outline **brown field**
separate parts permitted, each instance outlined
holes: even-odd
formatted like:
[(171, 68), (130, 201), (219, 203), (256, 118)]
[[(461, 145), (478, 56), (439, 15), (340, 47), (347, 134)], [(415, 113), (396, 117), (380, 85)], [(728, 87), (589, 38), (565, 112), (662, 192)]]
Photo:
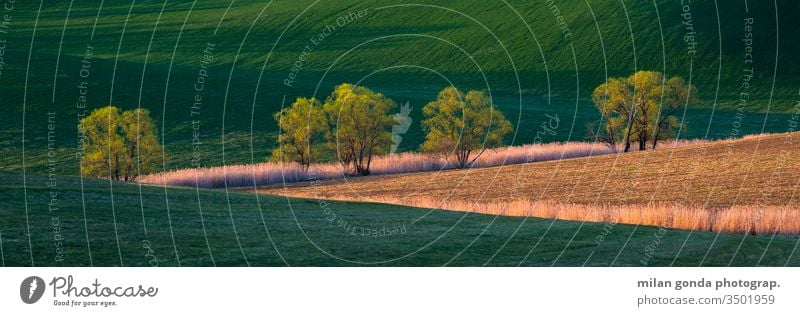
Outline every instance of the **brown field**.
[[(344, 172), (340, 164), (333, 162), (312, 164), (309, 170), (304, 170), (298, 164), (266, 162), (257, 164), (220, 166), (204, 168), (192, 168), (161, 172), (142, 176), (136, 181), (147, 184), (158, 184), (176, 186), (187, 186), (208, 188), (261, 186), (291, 182), (301, 182), (310, 179), (340, 179), (349, 175)], [(613, 150), (601, 143), (574, 142), (560, 143), (532, 144), (491, 149), (485, 152), (473, 163), (473, 167), (486, 167), (563, 159), (611, 154)], [(436, 171), (456, 168), (456, 164), (438, 155), (410, 152), (399, 153), (374, 157), (371, 166), (371, 174), (376, 175), (399, 174), (406, 173)], [(707, 142), (700, 140), (683, 140), (663, 143), (662, 147), (677, 147), (688, 146)], [(619, 152), (623, 146), (619, 146)]]
[(800, 132), (755, 136), (676, 148), (663, 148), (658, 150), (494, 167), (320, 181), (259, 188), (259, 192), (299, 197), (381, 202), (414, 206), (514, 216), (527, 216), (592, 221), (606, 221), (723, 232), (800, 234), (800, 209), (794, 196), (800, 180)]

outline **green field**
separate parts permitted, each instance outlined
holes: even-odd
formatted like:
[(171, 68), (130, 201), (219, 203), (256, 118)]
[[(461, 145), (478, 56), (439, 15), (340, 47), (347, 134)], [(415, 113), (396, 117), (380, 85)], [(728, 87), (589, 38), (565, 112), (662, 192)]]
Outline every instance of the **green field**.
[[(124, 183), (85, 179), (82, 187), (78, 177), (56, 177), (54, 187), (48, 187), (46, 176), (27, 176), (27, 190), (8, 184), (22, 181), (20, 174), (0, 173), (0, 232), (5, 266), (45, 266), (147, 266), (154, 264), (161, 266), (336, 266), (349, 265), (454, 266), (610, 266), (698, 266), (800, 265), (800, 256), (794, 253), (798, 243), (798, 237), (731, 235), (632, 226), (488, 216), (458, 212), (434, 211), (379, 204), (331, 202), (328, 206), (320, 207), (320, 201), (231, 192), (180, 188), (141, 187)], [(379, 231), (377, 236), (362, 233), (362, 228)], [(50, 192), (58, 192), (51, 204)], [(26, 193), (28, 221), (24, 199)]]
[[(335, 220), (315, 201), (224, 191), (152, 187), (79, 177), (77, 121), (91, 110), (111, 104), (127, 109), (139, 106), (150, 109), (167, 152), (161, 169), (189, 168), (193, 156), (204, 166), (262, 162), (275, 144), (278, 128), (271, 115), (298, 96), (326, 97), (337, 83), (356, 82), (411, 106), (413, 122), (399, 149), (416, 151), (423, 139), (420, 123), (422, 107), (447, 85), (490, 91), (494, 101), (516, 128), (513, 144), (531, 143), (547, 114), (562, 118), (556, 132), (543, 141), (586, 140), (586, 124), (600, 118), (590, 99), (592, 90), (608, 76), (626, 76), (642, 68), (684, 77), (699, 88), (700, 100), (679, 117), (687, 123), (679, 138), (723, 138), (753, 133), (787, 131), (787, 122), (798, 101), (800, 40), (794, 33), (800, 20), (800, 1), (751, 2), (693, 1), (687, 11), (676, 1), (609, 1), (593, 0), (533, 1), (330, 1), (150, 1), (89, 3), (73, 1), (0, 1), (0, 235), (3, 266), (147, 266), (157, 262), (158, 266), (403, 265), (571, 265), (625, 266), (630, 265), (799, 265), (796, 237), (722, 235), (619, 225), (498, 217), (376, 204), (330, 202)], [(353, 230), (400, 228), (402, 232), (388, 236), (353, 236)], [(688, 53), (685, 10), (691, 14), (696, 53)], [(752, 64), (745, 62), (747, 45), (741, 39), (752, 32)], [(753, 69), (748, 89), (741, 88), (745, 70)], [(747, 104), (737, 107), (741, 91), (750, 94)], [(337, 18), (354, 17), (338, 26)], [(56, 210), (48, 206), (53, 193)]]
[[(700, 102), (689, 106), (683, 119), (688, 123), (680, 138), (721, 138), (739, 134), (786, 131), (787, 114), (797, 99), (799, 65), (791, 60), (800, 53), (800, 45), (791, 30), (796, 29), (800, 7), (796, 1), (761, 2), (746, 9), (742, 3), (695, 1), (689, 8), (698, 52), (689, 55), (682, 7), (674, 1), (638, 2), (588, 1), (557, 1), (558, 15), (543, 1), (438, 1), (428, 4), (400, 5), (393, 1), (324, 2), (298, 1), (234, 1), (229, 5), (214, 1), (106, 3), (102, 5), (69, 2), (19, 3), (2, 13), (9, 15), (0, 39), (5, 41), (0, 89), (3, 114), (0, 118), (0, 170), (19, 171), (23, 168), (22, 146), (25, 139), (24, 167), (33, 172), (48, 171), (47, 140), (48, 112), (54, 112), (55, 173), (76, 175), (77, 122), (81, 113), (112, 103), (123, 108), (148, 107), (159, 124), (168, 155), (163, 169), (186, 167), (195, 152), (204, 166), (262, 161), (274, 143), (278, 131), (271, 115), (297, 95), (325, 97), (340, 82), (358, 82), (413, 107), (414, 122), (399, 149), (416, 150), (421, 142), (421, 107), (451, 82), (463, 89), (489, 89), (496, 103), (517, 128), (515, 145), (531, 142), (546, 114), (558, 114), (562, 121), (556, 133), (544, 141), (586, 139), (586, 123), (599, 119), (589, 98), (592, 89), (609, 76), (625, 76), (639, 69), (652, 69), (689, 79), (700, 88)], [(744, 67), (744, 17), (753, 16), (753, 76), (749, 100), (738, 117), (736, 108)], [(366, 10), (363, 17), (345, 23), (316, 44), (310, 40), (348, 13)], [(291, 88), (283, 84), (306, 47), (314, 48), (305, 55)], [(563, 16), (571, 39), (565, 39), (557, 20)], [(192, 149), (193, 127), (197, 127), (200, 145)], [(203, 101), (191, 115), (194, 98), (200, 93)], [(85, 109), (76, 108), (76, 99), (86, 95)], [(205, 81), (202, 92), (194, 89), (199, 76)], [(204, 55), (213, 56), (213, 61), (203, 64)]]

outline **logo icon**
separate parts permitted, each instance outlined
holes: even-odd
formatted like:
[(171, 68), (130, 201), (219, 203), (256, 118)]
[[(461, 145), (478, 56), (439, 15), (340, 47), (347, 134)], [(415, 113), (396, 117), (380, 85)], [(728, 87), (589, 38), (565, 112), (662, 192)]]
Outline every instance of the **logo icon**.
[(403, 139), (402, 135), (404, 135), (409, 129), (413, 121), (410, 115), (412, 108), (407, 101), (405, 104), (401, 105), (400, 113), (393, 114), (393, 118), (397, 124), (393, 125), (391, 135), (393, 143), (389, 152), (393, 154), (397, 152), (399, 146)]
[(33, 304), (37, 302), (43, 295), (45, 290), (45, 284), (43, 279), (37, 276), (30, 276), (22, 281), (20, 288), (20, 296), (23, 302), (27, 304)]

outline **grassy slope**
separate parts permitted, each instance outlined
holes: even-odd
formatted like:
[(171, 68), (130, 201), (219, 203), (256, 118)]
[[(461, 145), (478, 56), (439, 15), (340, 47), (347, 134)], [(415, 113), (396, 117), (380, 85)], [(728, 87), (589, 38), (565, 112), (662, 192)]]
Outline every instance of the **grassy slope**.
[[(79, 70), (87, 45), (94, 47), (88, 96), (90, 109), (113, 103), (125, 107), (148, 106), (163, 129), (162, 137), (170, 154), (164, 168), (187, 167), (191, 155), (192, 119), (199, 119), (202, 144), (198, 149), (204, 165), (223, 164), (222, 134), (225, 140), (225, 163), (262, 161), (274, 141), (276, 127), (271, 118), (284, 96), (311, 95), (319, 82), (319, 96), (327, 95), (333, 85), (343, 81), (359, 81), (414, 107), (415, 122), (401, 146), (403, 150), (415, 149), (421, 141), (419, 110), (447, 81), (431, 72), (414, 68), (387, 68), (411, 64), (436, 70), (462, 88), (487, 88), (474, 62), (457, 48), (426, 36), (398, 36), (371, 41), (378, 37), (407, 33), (440, 37), (465, 50), (482, 69), (498, 103), (520, 129), (516, 143), (530, 142), (547, 113), (562, 117), (558, 133), (545, 141), (584, 138), (584, 123), (597, 118), (587, 96), (605, 75), (626, 75), (637, 69), (658, 69), (674, 75), (690, 76), (679, 6), (675, 1), (657, 1), (657, 9), (648, 2), (580, 1), (557, 1), (574, 37), (571, 43), (563, 41), (552, 14), (543, 2), (511, 1), (512, 10), (502, 2), (468, 1), (434, 2), (452, 10), (415, 6), (381, 8), (396, 1), (319, 2), (287, 27), (312, 1), (274, 1), (266, 10), (264, 1), (236, 1), (230, 9), (217, 1), (166, 3), (140, 0), (132, 7), (125, 3), (106, 3), (100, 12), (94, 4), (75, 3), (65, 24), (67, 2), (46, 3), (39, 13), (38, 3), (20, 3), (9, 13), (13, 23), (1, 39), (6, 40), (3, 71), (0, 81), (0, 106), (5, 110), (0, 119), (0, 170), (21, 170), (23, 125), (26, 151), (25, 166), (34, 172), (46, 170), (46, 112), (56, 111), (56, 173), (76, 174), (78, 163), (74, 158), (78, 113), (73, 102), (78, 95)], [(733, 110), (711, 110), (718, 92), (718, 105), (730, 108), (738, 93), (742, 64), (743, 5), (698, 0), (691, 5), (699, 48), (693, 62), (693, 83), (700, 87), (703, 103), (692, 106), (685, 116), (690, 128), (681, 137), (727, 137), (740, 122), (736, 132), (785, 131), (786, 114), (752, 112), (766, 109), (776, 71), (773, 110), (787, 111), (794, 103), (800, 70), (792, 58), (798, 54), (798, 38), (785, 31), (796, 28), (800, 3), (779, 0), (778, 27), (781, 36), (776, 43), (776, 17), (771, 2), (750, 6), (750, 12), (756, 19), (755, 36), (757, 40), (752, 102), (744, 109), (747, 113), (738, 123)], [(308, 40), (345, 12), (368, 8), (368, 18), (338, 29), (309, 55), (293, 89), (281, 85)], [(199, 117), (189, 114), (203, 48), (213, 42), (215, 62), (211, 65)], [(523, 97), (520, 105), (514, 69), (518, 70)], [(323, 79), (322, 74), (339, 56), (343, 56)], [(285, 33), (272, 51), (272, 47), (285, 28)], [(476, 22), (451, 10), (475, 17)], [(528, 33), (527, 22), (536, 37)], [(554, 96), (548, 104), (548, 91)]]
[[(82, 190), (79, 177), (55, 177), (55, 187), (48, 187), (44, 176), (27, 176), (27, 191), (13, 184), (22, 181), (20, 174), (0, 173), (0, 230), (4, 266), (26, 266), (31, 264), (27, 227), (29, 227), (34, 264), (38, 266), (84, 265), (111, 266), (148, 266), (148, 244), (160, 266), (177, 266), (176, 249), (183, 266), (242, 266), (247, 264), (260, 266), (301, 265), (353, 265), (357, 262), (373, 263), (400, 258), (384, 265), (447, 265), (468, 266), (491, 265), (560, 265), (639, 266), (649, 249), (654, 250), (646, 265), (674, 265), (683, 266), (708, 265), (800, 265), (800, 257), (793, 254), (798, 238), (780, 237), (775, 238), (703, 233), (621, 225), (606, 227), (601, 224), (500, 217), (428, 210), (378, 204), (330, 202), (329, 210), (352, 227), (387, 228), (405, 225), (406, 233), (385, 237), (350, 236), (344, 229), (329, 221), (317, 201), (284, 198), (231, 192), (227, 199), (223, 191), (152, 187), (141, 187), (129, 184), (86, 179)], [(55, 261), (56, 247), (53, 228), (57, 226), (63, 239), (64, 261)], [(56, 209), (48, 210), (51, 190), (57, 192)], [(30, 226), (26, 225), (25, 208), (30, 215)], [(86, 203), (85, 220), (81, 201)], [(237, 247), (237, 235), (243, 249)], [(198, 203), (202, 206), (202, 223)], [(143, 218), (148, 229), (144, 233)], [(235, 234), (231, 220), (237, 225)]]

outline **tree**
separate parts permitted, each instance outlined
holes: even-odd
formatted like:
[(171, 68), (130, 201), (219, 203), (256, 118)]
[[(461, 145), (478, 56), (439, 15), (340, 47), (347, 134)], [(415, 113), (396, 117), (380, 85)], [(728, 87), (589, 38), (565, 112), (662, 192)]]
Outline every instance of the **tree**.
[(81, 160), (81, 173), (86, 176), (103, 177), (115, 180), (133, 181), (141, 174), (154, 170), (158, 158), (162, 152), (162, 148), (156, 137), (155, 125), (150, 117), (148, 110), (142, 108), (122, 112), (114, 106), (107, 106), (95, 110), (88, 116), (81, 120), (78, 127), (85, 137), (82, 145), (84, 153)]
[(656, 148), (659, 140), (667, 139), (674, 136), (674, 131), (680, 126), (680, 122), (677, 120), (676, 115), (685, 105), (696, 101), (697, 91), (696, 87), (688, 84), (680, 77), (673, 77), (666, 81), (666, 92), (664, 97), (665, 101), (662, 103), (662, 107), (658, 118), (656, 119), (655, 130), (652, 140), (652, 149)]
[(391, 129), (395, 119), (388, 112), (395, 107), (395, 102), (379, 93), (373, 92), (367, 88), (345, 83), (335, 87), (331, 96), (326, 99), (324, 110), (328, 119), (329, 130), (328, 135), (329, 146), (333, 147), (339, 160), (345, 169), (349, 169), (352, 163), (354, 173), (360, 175), (369, 175), (372, 157), (378, 154), (385, 153), (392, 144)]
[(485, 93), (478, 91), (470, 91), (465, 95), (454, 87), (449, 87), (442, 90), (437, 96), (437, 100), (429, 103), (422, 109), (426, 118), (421, 122), (426, 133), (426, 139), (420, 148), (425, 152), (444, 154), (449, 159), (454, 159), (460, 169), (472, 164), (486, 149), (501, 146), (506, 135), (512, 131), (512, 125), (501, 112), (493, 108), (491, 100)]
[[(602, 84), (595, 89), (592, 96), (594, 102), (602, 117), (601, 127), (596, 138), (607, 143), (611, 148), (616, 149), (617, 141), (621, 139), (622, 143), (625, 144), (625, 151), (628, 151), (630, 147), (630, 134), (631, 130), (630, 125), (632, 124), (635, 111), (632, 101), (632, 94), (624, 78), (610, 78), (607, 82)], [(594, 132), (592, 127), (589, 128)]]
[(626, 78), (611, 78), (606, 82), (598, 86), (594, 91), (592, 97), (595, 104), (602, 116), (601, 128), (589, 132), (596, 138), (615, 149), (617, 140), (621, 139), (625, 152), (630, 150), (632, 142), (637, 142), (640, 150), (646, 150), (649, 141), (652, 148), (656, 147), (659, 141), (672, 136), (674, 130), (680, 126), (675, 116), (680, 109), (686, 104), (693, 101), (697, 90), (692, 86), (687, 84), (679, 77), (673, 77), (667, 80), (662, 73), (653, 71), (639, 71)]
[(327, 124), (321, 103), (315, 98), (310, 99), (298, 97), (292, 105), (274, 114), (274, 119), (278, 122), (281, 132), (278, 141), (278, 147), (272, 151), (272, 160), (284, 162), (296, 162), (306, 171), (312, 162), (321, 156), (321, 148), (327, 128)]
[(632, 88), (633, 96), (633, 104), (635, 108), (632, 127), (633, 131), (632, 136), (632, 141), (638, 142), (639, 150), (646, 150), (647, 142), (651, 139), (655, 129), (655, 121), (658, 116), (661, 102), (665, 92), (663, 76), (660, 72), (650, 71), (638, 71), (628, 78), (628, 86)]

